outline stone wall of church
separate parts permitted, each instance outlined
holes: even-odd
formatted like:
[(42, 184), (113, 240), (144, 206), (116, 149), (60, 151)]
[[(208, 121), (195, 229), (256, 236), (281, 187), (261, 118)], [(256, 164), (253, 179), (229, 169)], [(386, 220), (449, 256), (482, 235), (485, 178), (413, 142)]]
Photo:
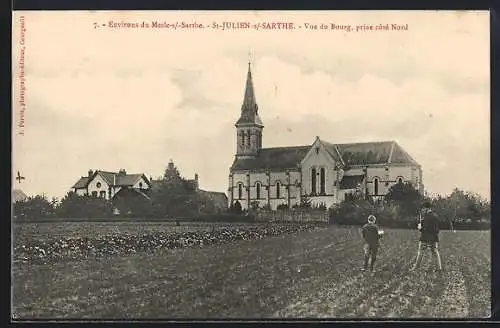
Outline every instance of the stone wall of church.
[(230, 184), (232, 179), (232, 185), (229, 189), (229, 195), (233, 190), (233, 203), (238, 199), (243, 209), (247, 209), (251, 206), (252, 202), (258, 202), (260, 208), (269, 205), (272, 209), (276, 209), (278, 205), (284, 204), (292, 206), (300, 201), (300, 171), (292, 171), (290, 172), (246, 172), (234, 173), (230, 179)]
[[(411, 182), (418, 189), (422, 183), (421, 171), (418, 166), (406, 165), (390, 165), (388, 166), (372, 166), (367, 168), (367, 188), (370, 195), (385, 195), (393, 185), (397, 184), (400, 178), (403, 182)], [(376, 180), (378, 180), (378, 192), (375, 193)]]
[[(307, 155), (302, 164), (302, 194), (308, 196), (311, 200), (313, 204), (319, 204), (323, 203), (328, 204), (332, 204), (337, 201), (338, 193), (338, 182), (341, 177), (340, 172), (335, 169), (335, 161), (323, 146), (321, 143), (316, 142), (312, 147), (312, 151)], [(324, 186), (322, 186), (322, 177), (321, 179), (322, 170), (324, 170)]]

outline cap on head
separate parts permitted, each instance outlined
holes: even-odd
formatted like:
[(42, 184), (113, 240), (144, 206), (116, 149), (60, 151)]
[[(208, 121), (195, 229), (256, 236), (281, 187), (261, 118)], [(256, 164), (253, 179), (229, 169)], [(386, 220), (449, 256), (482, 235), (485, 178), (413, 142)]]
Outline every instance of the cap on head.
[(376, 217), (373, 215), (369, 215), (368, 218), (368, 222), (371, 223), (375, 223), (376, 221)]

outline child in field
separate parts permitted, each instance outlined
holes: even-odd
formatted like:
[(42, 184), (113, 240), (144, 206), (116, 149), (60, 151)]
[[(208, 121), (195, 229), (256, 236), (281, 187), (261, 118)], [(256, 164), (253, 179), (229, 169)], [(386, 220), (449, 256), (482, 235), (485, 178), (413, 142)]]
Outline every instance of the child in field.
[(429, 203), (425, 203), (422, 212), (422, 219), (418, 226), (419, 231), (421, 232), (421, 236), (419, 240), (416, 260), (415, 263), (410, 270), (413, 271), (417, 269), (420, 265), (422, 260), (422, 251), (426, 249), (430, 250), (433, 257), (437, 263), (437, 267), (438, 271), (442, 271), (442, 265), (440, 255), (438, 250), (439, 236), (439, 222), (437, 216), (431, 209)]
[(376, 260), (379, 247), (380, 243), (380, 238), (383, 233), (375, 223), (377, 218), (373, 215), (369, 215), (368, 219), (368, 223), (362, 227), (362, 234), (364, 241), (364, 265), (361, 271), (366, 271), (368, 268), (368, 264), (370, 261), (370, 270), (373, 274), (374, 269), (374, 265)]

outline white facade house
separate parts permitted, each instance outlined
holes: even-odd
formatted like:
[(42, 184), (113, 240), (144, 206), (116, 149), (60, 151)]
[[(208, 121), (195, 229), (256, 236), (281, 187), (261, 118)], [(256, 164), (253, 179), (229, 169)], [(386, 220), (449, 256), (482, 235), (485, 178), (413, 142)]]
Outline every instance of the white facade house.
[(288, 147), (262, 148), (262, 133), (264, 126), (258, 114), (258, 107), (255, 97), (251, 70), (249, 65), (245, 92), (240, 117), (236, 123), (237, 141), (235, 159), (230, 169), (228, 195), (228, 202), (230, 206), (238, 201), (244, 209), (248, 209), (252, 203), (274, 209), (283, 204), (290, 207), (300, 203), (302, 197), (307, 196), (314, 205), (324, 204), (328, 207), (341, 202), (351, 194), (358, 192), (376, 198), (380, 198), (387, 194), (390, 187), (399, 182), (411, 182), (419, 191), (423, 193), (422, 168), (396, 141), (389, 141), (343, 144), (335, 144), (324, 141), (317, 136), (310, 145)]
[(143, 174), (127, 174), (125, 170), (120, 170), (118, 173), (98, 170), (94, 171), (89, 169), (87, 176), (83, 176), (73, 185), (72, 190), (77, 194), (82, 196), (87, 195), (104, 198), (108, 200), (113, 199), (122, 189), (131, 189), (147, 197), (147, 196), (144, 192), (151, 188), (151, 184), (148, 178)]

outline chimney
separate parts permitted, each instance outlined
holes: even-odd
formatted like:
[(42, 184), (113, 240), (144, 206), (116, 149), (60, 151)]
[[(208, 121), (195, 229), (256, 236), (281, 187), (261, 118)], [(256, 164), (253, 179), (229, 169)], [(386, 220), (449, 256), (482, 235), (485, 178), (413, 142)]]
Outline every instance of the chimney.
[(88, 173), (88, 177), (91, 177), (93, 174), (94, 173), (92, 169), (89, 169)]
[(126, 175), (126, 170), (124, 169), (120, 169), (118, 175), (122, 176), (125, 175)]
[(197, 191), (199, 188), (199, 177), (197, 173), (195, 173), (194, 177), (195, 183), (195, 187)]

